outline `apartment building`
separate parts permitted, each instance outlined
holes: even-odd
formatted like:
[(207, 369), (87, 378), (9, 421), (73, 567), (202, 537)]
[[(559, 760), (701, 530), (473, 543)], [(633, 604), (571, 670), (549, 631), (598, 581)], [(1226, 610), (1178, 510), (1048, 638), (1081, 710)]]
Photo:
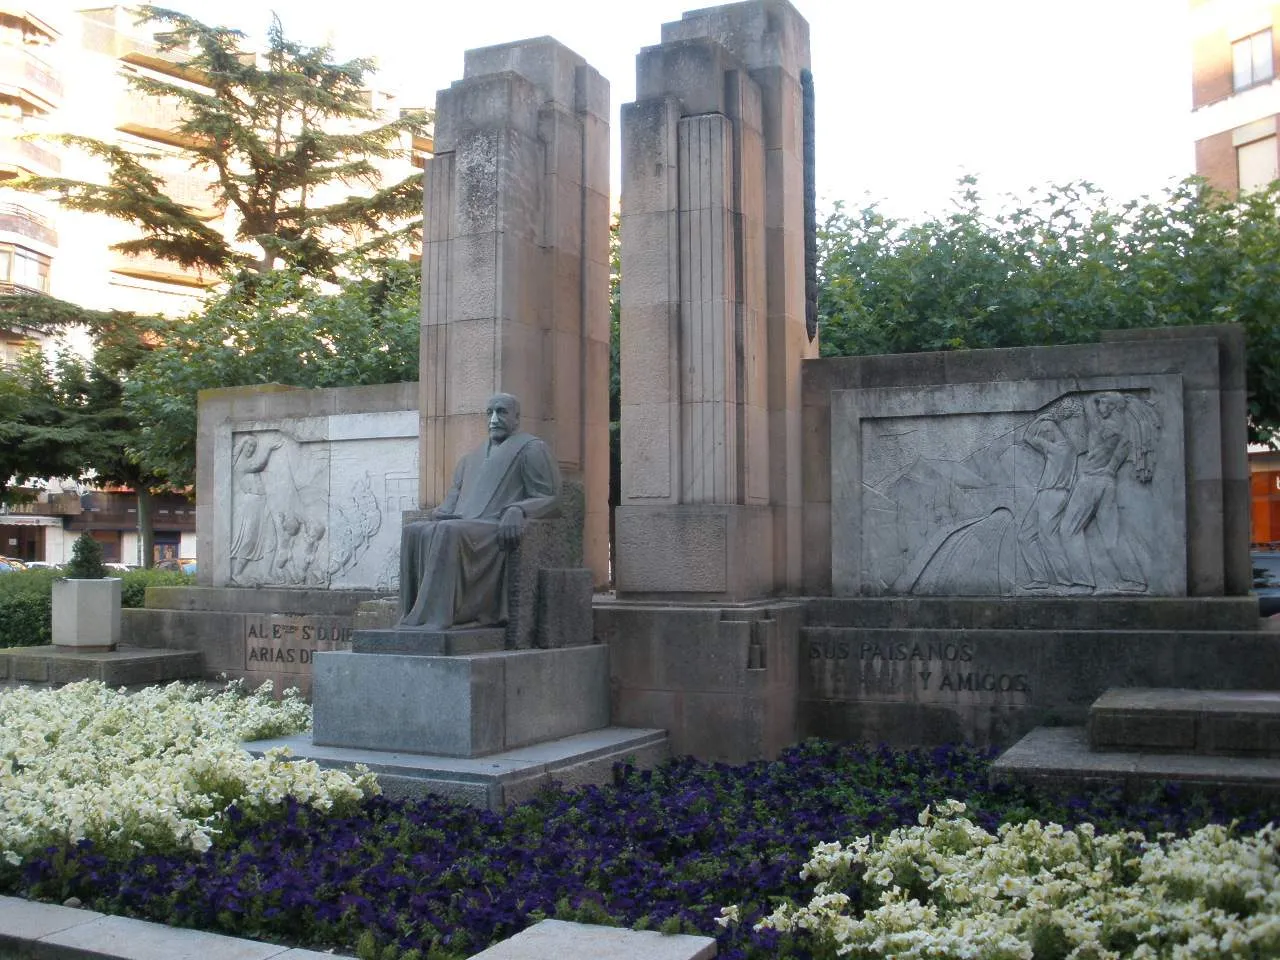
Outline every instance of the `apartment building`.
[(1277, 119), (1280, 115), (1280, 83), (1275, 68), (1280, 56), (1280, 3), (1251, 0), (1191, 0), (1193, 71), (1193, 126), (1196, 154), (1196, 172), (1221, 189), (1247, 191), (1270, 183), (1280, 175), (1280, 150), (1277, 139)]
[[(31, 136), (68, 133), (111, 143), (137, 154), (163, 180), (167, 193), (228, 237), (235, 231), (234, 214), (216, 209), (212, 173), (192, 168), (180, 131), (177, 103), (139, 95), (126, 81), (131, 73), (199, 87), (202, 77), (184, 66), (182, 54), (162, 50), (146, 25), (138, 25), (136, 10), (122, 6), (93, 7), (58, 15), (0, 1), (0, 290), (43, 292), (83, 306), (180, 317), (196, 309), (216, 281), (212, 276), (149, 256), (127, 256), (110, 248), (134, 235), (132, 226), (104, 216), (71, 211), (40, 197), (7, 188), (4, 183), (24, 174), (62, 176), (87, 182), (103, 178), (102, 163), (77, 148)], [(84, 528), (102, 542), (108, 561), (139, 562), (135, 499), (128, 491), (88, 492), (81, 489), (43, 492), (36, 502), (0, 514), (0, 554), (59, 562), (69, 557), (71, 540)], [(154, 518), (158, 555), (194, 556), (194, 512), (177, 501), (163, 505)], [(405, 142), (405, 159), (382, 164), (383, 183), (399, 181), (424, 164), (432, 146), (429, 136)], [(34, 336), (32, 330), (0, 328), (0, 364), (12, 362)], [(393, 93), (368, 91), (369, 105), (388, 120), (402, 109)]]

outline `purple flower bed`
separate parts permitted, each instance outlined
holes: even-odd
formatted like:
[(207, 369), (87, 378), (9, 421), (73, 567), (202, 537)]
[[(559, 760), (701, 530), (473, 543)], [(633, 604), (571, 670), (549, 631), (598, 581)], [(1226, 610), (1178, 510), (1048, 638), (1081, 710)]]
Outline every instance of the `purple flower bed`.
[[(913, 824), (923, 806), (949, 798), (962, 799), (984, 827), (1035, 817), (1070, 825), (1088, 820), (1102, 829), (1184, 832), (1209, 822), (1239, 821), (1243, 831), (1277, 818), (1275, 809), (1235, 810), (1220, 800), (1187, 797), (1168, 787), (1130, 805), (1114, 792), (1094, 790), (1083, 796), (987, 785), (991, 754), (964, 748), (900, 751), (814, 741), (795, 747), (778, 760), (733, 767), (677, 760), (653, 772), (619, 768), (614, 786), (551, 793), (495, 816), (438, 800), (411, 802), (371, 799), (351, 818), (326, 817), (290, 801), (270, 820), (250, 822), (233, 809), (229, 827), (206, 854), (150, 855), (111, 861), (86, 843), (72, 849), (51, 849), (3, 880), (10, 893), (59, 901), (75, 895), (93, 909), (252, 937), (382, 956), (465, 957), (545, 916), (719, 936), (721, 957), (805, 956), (802, 945), (778, 943), (776, 934), (752, 932), (751, 925), (781, 897), (808, 898), (797, 874), (814, 844)], [(725, 932), (713, 923), (722, 906), (743, 903), (743, 923)]]

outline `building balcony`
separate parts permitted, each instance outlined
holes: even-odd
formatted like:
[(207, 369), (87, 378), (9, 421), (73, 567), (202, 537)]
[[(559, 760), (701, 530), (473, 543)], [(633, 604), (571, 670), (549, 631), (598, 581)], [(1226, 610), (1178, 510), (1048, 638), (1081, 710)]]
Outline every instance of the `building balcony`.
[(20, 3), (11, 3), (6, 0), (0, 0), (0, 18), (17, 24), (28, 41), (49, 43), (57, 41), (62, 33), (33, 10)]
[(36, 241), (50, 247), (58, 247), (58, 234), (48, 219), (28, 208), (15, 203), (0, 203), (0, 234), (14, 235)]
[(47, 176), (59, 176), (62, 171), (62, 162), (60, 157), (52, 151), (34, 143), (7, 136), (0, 136), (0, 181), (24, 175)]
[(179, 131), (179, 127), (187, 118), (186, 107), (174, 99), (148, 96), (133, 93), (123, 97), (119, 105), (116, 126), (118, 130), (148, 139), (180, 147), (192, 147), (198, 140)]
[(208, 220), (216, 218), (220, 213), (215, 204), (215, 194), (213, 180), (195, 171), (184, 173), (161, 173), (165, 192), (170, 198), (188, 208), (199, 218)]
[(117, 274), (190, 287), (206, 288), (212, 286), (217, 282), (217, 278), (195, 268), (188, 268), (174, 262), (165, 260), (146, 254), (132, 255), (113, 251), (112, 258), (111, 271)]
[(24, 48), (0, 44), (0, 95), (11, 97), (40, 112), (51, 112), (61, 105), (64, 92), (63, 86), (51, 67)]

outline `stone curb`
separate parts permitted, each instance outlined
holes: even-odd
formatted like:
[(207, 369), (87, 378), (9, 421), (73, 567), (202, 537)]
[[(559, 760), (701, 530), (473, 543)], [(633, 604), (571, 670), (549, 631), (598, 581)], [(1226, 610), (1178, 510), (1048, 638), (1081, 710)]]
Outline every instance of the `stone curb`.
[(9, 897), (0, 897), (0, 956), (17, 960), (356, 960), (352, 957), (254, 941), (127, 918), (110, 916), (91, 911)]
[[(92, 911), (0, 896), (0, 955), (7, 960), (357, 960), (348, 956), (283, 946), (103, 914)], [(600, 960), (712, 960), (716, 954), (716, 940), (705, 936), (669, 935), (553, 920), (545, 920), (477, 954), (474, 960), (544, 960), (549, 957), (594, 957)]]

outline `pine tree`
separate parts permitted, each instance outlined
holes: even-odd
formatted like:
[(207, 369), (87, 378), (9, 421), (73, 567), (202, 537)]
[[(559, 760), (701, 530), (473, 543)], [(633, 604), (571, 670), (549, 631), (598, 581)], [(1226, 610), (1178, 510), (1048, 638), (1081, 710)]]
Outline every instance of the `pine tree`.
[[(188, 54), (181, 71), (199, 85), (132, 73), (126, 80), (138, 95), (176, 102), (182, 118), (174, 131), (194, 169), (214, 176), (214, 206), (230, 215), (237, 227), (231, 240), (201, 220), (195, 211), (165, 195), (163, 178), (148, 169), (146, 156), (125, 147), (73, 135), (60, 138), (103, 160), (108, 171), (105, 184), (54, 177), (29, 177), (18, 183), (19, 189), (52, 194), (65, 206), (133, 223), (142, 235), (116, 245), (115, 249), (224, 273), (241, 269), (260, 274), (285, 264), (316, 276), (331, 277), (345, 254), (377, 252), (420, 233), (421, 181), (416, 173), (397, 183), (382, 186), (374, 161), (400, 155), (402, 136), (422, 131), (428, 119), (424, 114), (404, 115), (383, 124), (368, 102), (367, 82), (374, 65), (368, 58), (335, 63), (329, 46), (307, 47), (286, 39), (279, 18), (273, 18), (265, 54), (246, 53), (241, 31), (208, 25), (173, 10), (143, 7), (144, 21), (168, 28), (156, 37), (162, 52)], [(237, 248), (236, 241), (255, 250), (250, 255)], [(356, 242), (368, 233), (373, 240)]]

